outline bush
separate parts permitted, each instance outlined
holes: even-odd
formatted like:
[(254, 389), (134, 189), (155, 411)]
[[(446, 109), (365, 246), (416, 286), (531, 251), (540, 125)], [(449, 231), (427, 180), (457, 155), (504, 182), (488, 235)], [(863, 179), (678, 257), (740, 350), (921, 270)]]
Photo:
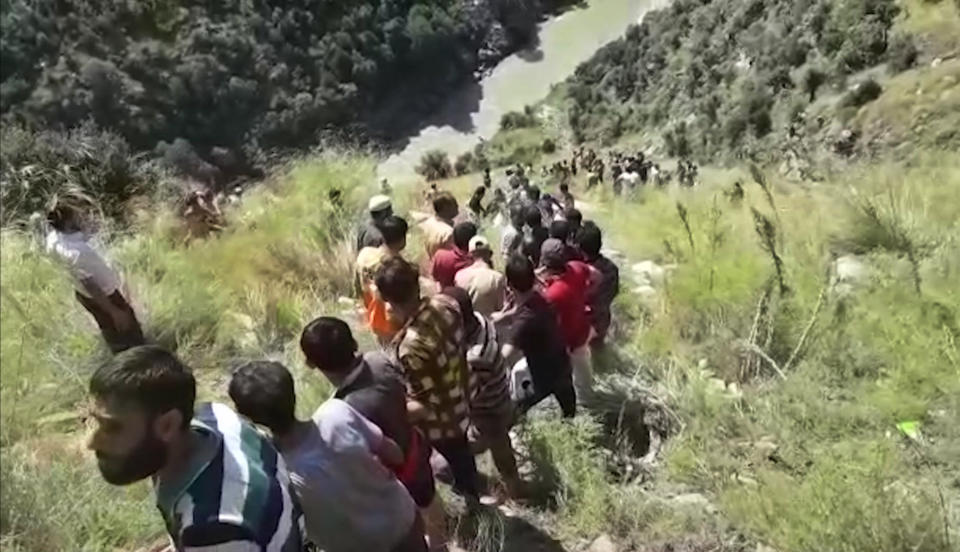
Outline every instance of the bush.
[(514, 111), (506, 113), (501, 117), (500, 126), (501, 131), (505, 131), (510, 130), (533, 127), (537, 124), (536, 119), (528, 109), (524, 112), (518, 112)]
[(169, 197), (176, 191), (166, 184), (162, 174), (156, 167), (133, 154), (129, 145), (122, 137), (99, 128), (90, 121), (70, 131), (47, 131), (35, 133), (16, 125), (4, 125), (0, 139), (0, 200), (3, 206), (0, 222), (5, 225), (39, 211), (43, 211), (51, 197), (67, 190), (90, 197), (108, 216), (125, 217), (125, 202), (136, 195), (145, 195)]
[(476, 166), (475, 163), (476, 160), (472, 152), (468, 151), (458, 156), (454, 164), (454, 168), (458, 176), (464, 175), (474, 170)]
[(444, 179), (452, 176), (453, 172), (449, 159), (446, 153), (441, 150), (432, 150), (423, 154), (421, 158), (420, 163), (416, 168), (416, 172), (422, 175), (429, 181)]
[(879, 97), (883, 89), (873, 78), (868, 78), (855, 85), (843, 98), (841, 104), (846, 107), (859, 107), (874, 100)]
[(913, 67), (916, 63), (919, 52), (913, 39), (908, 35), (897, 35), (891, 41), (887, 53), (888, 66), (890, 70), (895, 73), (904, 71)]
[(557, 148), (556, 144), (554, 140), (550, 138), (545, 138), (541, 144), (541, 151), (545, 154), (551, 154), (555, 152)]

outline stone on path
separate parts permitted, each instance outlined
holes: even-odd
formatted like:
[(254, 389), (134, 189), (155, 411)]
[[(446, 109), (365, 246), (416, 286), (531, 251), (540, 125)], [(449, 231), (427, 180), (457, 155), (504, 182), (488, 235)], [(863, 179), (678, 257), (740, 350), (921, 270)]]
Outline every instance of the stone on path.
[(604, 534), (594, 540), (587, 550), (587, 552), (617, 552), (618, 548), (617, 547), (608, 535)]
[(652, 261), (648, 260), (632, 264), (631, 269), (634, 276), (634, 280), (640, 285), (646, 285), (656, 288), (662, 286), (665, 276), (665, 268)]

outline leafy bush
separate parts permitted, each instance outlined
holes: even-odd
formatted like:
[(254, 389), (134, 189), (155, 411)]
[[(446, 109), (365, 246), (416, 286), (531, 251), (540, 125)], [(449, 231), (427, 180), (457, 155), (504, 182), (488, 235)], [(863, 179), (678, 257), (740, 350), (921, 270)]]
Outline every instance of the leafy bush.
[(908, 35), (897, 35), (891, 41), (887, 52), (888, 66), (891, 71), (895, 73), (904, 71), (913, 67), (916, 63), (919, 52), (913, 39)]
[(899, 9), (895, 0), (768, 0), (762, 1), (716, 0), (709, 2), (685, 1), (671, 3), (670, 7), (649, 12), (619, 40), (604, 46), (588, 61), (580, 65), (565, 86), (569, 118), (575, 140), (603, 142), (625, 134), (654, 132), (674, 143), (676, 119), (697, 120), (686, 129), (691, 154), (703, 157), (742, 153), (742, 148), (777, 144), (773, 114), (792, 98), (797, 87), (813, 102), (819, 89), (829, 80), (882, 62), (888, 55), (887, 38)]
[(458, 176), (466, 174), (474, 170), (476, 160), (472, 151), (467, 151), (457, 157), (454, 166), (455, 171)]
[(91, 123), (87, 122), (69, 132), (47, 131), (35, 133), (17, 125), (4, 125), (0, 141), (0, 198), (3, 206), (0, 222), (4, 225), (35, 212), (44, 210), (50, 198), (59, 193), (72, 191), (90, 197), (107, 215), (121, 217), (125, 215), (125, 202), (136, 195), (171, 196), (175, 189), (166, 185), (161, 173), (154, 165), (145, 162), (133, 153), (124, 139)]
[(854, 86), (844, 97), (841, 103), (845, 106), (852, 107), (859, 107), (874, 100), (879, 97), (883, 89), (873, 78), (868, 78), (854, 85)]
[(545, 154), (551, 154), (555, 152), (557, 148), (556, 144), (554, 140), (550, 138), (545, 138), (541, 144), (541, 151)]
[(446, 153), (441, 150), (432, 150), (423, 154), (421, 158), (420, 163), (416, 168), (416, 171), (430, 181), (448, 178), (453, 175), (453, 169)]
[(445, 99), (447, 91), (478, 68), (480, 51), (504, 23), (519, 36), (485, 49), (485, 57), (499, 59), (528, 38), (540, 13), (541, 3), (500, 0), (496, 6), (422, 0), (400, 2), (294, 1), (265, 0), (251, 3), (184, 3), (173, 0), (111, 3), (108, 8), (93, 0), (5, 0), (0, 20), (2, 67), (1, 79), (3, 123), (22, 122), (33, 128), (70, 128), (89, 118), (126, 139), (135, 150), (150, 150), (159, 142), (183, 138), (203, 151), (215, 146), (266, 148), (284, 148), (316, 143), (317, 135), (329, 128), (359, 123), (361, 127), (390, 131), (403, 114), (427, 111)]
[(501, 117), (500, 128), (503, 131), (525, 128), (536, 126), (537, 122), (531, 111), (528, 109), (523, 112), (518, 112), (514, 111), (506, 113)]

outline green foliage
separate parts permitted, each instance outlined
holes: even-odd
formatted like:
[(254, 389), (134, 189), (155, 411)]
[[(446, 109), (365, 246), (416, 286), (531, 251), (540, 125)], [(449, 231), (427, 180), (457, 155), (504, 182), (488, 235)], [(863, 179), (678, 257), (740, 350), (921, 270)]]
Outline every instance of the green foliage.
[(882, 92), (882, 87), (875, 81), (871, 77), (857, 83), (843, 98), (841, 102), (843, 106), (852, 107), (859, 107), (878, 98)]
[(144, 163), (132, 153), (131, 148), (123, 139), (88, 122), (68, 132), (48, 131), (34, 133), (16, 125), (4, 125), (0, 139), (0, 200), (3, 206), (0, 222), (5, 226), (34, 212), (43, 212), (54, 195), (70, 191), (90, 197), (108, 216), (120, 217), (126, 213), (125, 202), (134, 196), (148, 195), (158, 199), (171, 196), (173, 191), (155, 166)]
[(513, 111), (506, 113), (501, 117), (500, 126), (500, 131), (507, 131), (516, 129), (533, 127), (537, 125), (537, 120), (529, 108), (522, 112)]
[(477, 158), (476, 160), (472, 151), (467, 151), (457, 157), (453, 167), (457, 176), (462, 176), (476, 169)]
[(421, 158), (420, 163), (415, 170), (429, 181), (444, 179), (453, 176), (454, 172), (447, 154), (441, 150), (432, 150), (423, 154)]
[[(451, 88), (479, 68), (479, 50), (485, 49), (486, 63), (499, 59), (528, 39), (542, 8), (538, 2), (503, 0), (492, 6), (422, 0), (358, 2), (335, 0), (326, 2), (259, 0), (252, 2), (195, 5), (171, 0), (111, 3), (108, 7), (91, 0), (10, 0), (3, 3), (0, 86), (4, 124), (20, 121), (35, 129), (69, 129), (89, 118), (126, 139), (135, 150), (150, 150), (159, 142), (183, 138), (204, 150), (213, 147), (284, 148), (316, 144), (318, 133), (351, 124), (351, 135), (364, 130), (391, 131), (391, 115), (427, 112), (444, 99)], [(486, 46), (501, 23), (509, 23), (514, 37)]]
[[(625, 37), (600, 49), (591, 60), (579, 66), (567, 84), (568, 115), (575, 140), (611, 143), (623, 135), (645, 133), (662, 138), (669, 152), (689, 149), (689, 155), (704, 157), (744, 153), (755, 144), (771, 144), (789, 122), (776, 120), (774, 115), (795, 100), (793, 89), (800, 88), (812, 103), (823, 84), (900, 54), (888, 51), (887, 38), (899, 9), (893, 0), (805, 0), (797, 3), (784, 0), (746, 2), (722, 0), (710, 2), (673, 2), (670, 7), (648, 12), (640, 24), (629, 29)], [(677, 128), (685, 121), (684, 133)]]
[(919, 52), (914, 40), (908, 35), (894, 35), (887, 52), (888, 64), (889, 70), (895, 73), (904, 71), (913, 67), (916, 63)]

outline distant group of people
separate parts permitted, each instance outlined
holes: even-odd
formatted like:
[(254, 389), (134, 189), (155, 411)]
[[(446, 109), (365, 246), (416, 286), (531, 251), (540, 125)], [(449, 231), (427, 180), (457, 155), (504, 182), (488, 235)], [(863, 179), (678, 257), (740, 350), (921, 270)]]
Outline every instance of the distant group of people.
[[(555, 199), (530, 183), (527, 168), (519, 167), (509, 175), (507, 186), (492, 191), (509, 220), (499, 231), (499, 256), (481, 231), (488, 217), (464, 216), (454, 195), (434, 188), (428, 193), (434, 214), (419, 225), (427, 261), (421, 268), (406, 258), (409, 223), (395, 213), (389, 195), (372, 196), (356, 238), (355, 289), (363, 311), (363, 322), (377, 338), (378, 348), (362, 353), (347, 321), (323, 315), (304, 326), (299, 342), (305, 364), (327, 379), (337, 391), (306, 419), (297, 418), (295, 379), (285, 365), (268, 360), (248, 362), (234, 369), (227, 390), (233, 405), (196, 402), (196, 384), (190, 369), (172, 352), (147, 343), (135, 313), (120, 288), (120, 277), (90, 243), (82, 207), (60, 201), (48, 214), (47, 248), (65, 263), (77, 282), (77, 299), (93, 316), (114, 356), (96, 371), (89, 382), (97, 425), (90, 442), (105, 480), (120, 485), (152, 478), (158, 506), (176, 550), (231, 552), (309, 550), (332, 552), (443, 550), (448, 540), (445, 507), (436, 491), (433, 452), (445, 459), (456, 491), (475, 510), (490, 490), (482, 487), (474, 455), (490, 451), (507, 497), (523, 497), (525, 489), (509, 432), (519, 417), (552, 395), (566, 418), (575, 416), (579, 402), (591, 398), (593, 381), (592, 352), (603, 345), (611, 324), (611, 305), (619, 290), (618, 266), (602, 254), (602, 231), (593, 221), (584, 221), (566, 182)], [(200, 193), (187, 207), (206, 210), (211, 199)]]

